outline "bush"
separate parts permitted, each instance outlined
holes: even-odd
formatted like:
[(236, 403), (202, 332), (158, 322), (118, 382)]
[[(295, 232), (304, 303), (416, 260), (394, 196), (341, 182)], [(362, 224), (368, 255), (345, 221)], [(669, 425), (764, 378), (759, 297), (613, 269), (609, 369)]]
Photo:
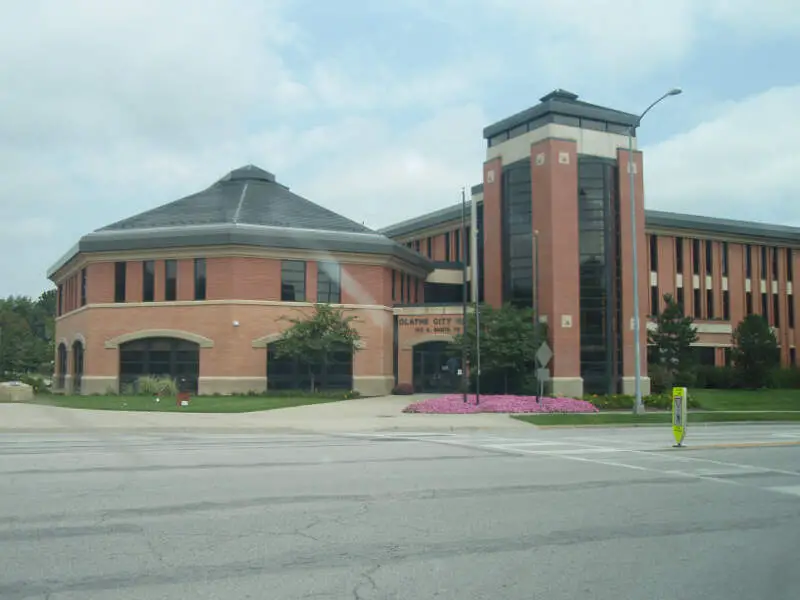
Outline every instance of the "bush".
[(692, 387), (710, 389), (733, 389), (739, 387), (738, 377), (736, 372), (732, 367), (726, 366), (714, 366), (704, 365), (697, 368), (695, 380)]
[[(584, 396), (584, 400), (588, 401), (601, 410), (632, 410), (634, 405), (635, 399), (634, 395), (622, 394), (610, 394), (608, 395), (592, 395)], [(643, 396), (643, 401), (645, 408), (661, 410), (671, 410), (672, 404), (671, 394), (666, 393)], [(687, 400), (689, 408), (700, 408), (699, 404), (690, 394)]]
[(22, 375), (19, 379), (20, 382), (30, 386), (35, 394), (46, 394), (50, 393), (50, 388), (44, 379), (44, 378), (38, 375)]
[(800, 389), (800, 368), (780, 368), (773, 371), (770, 378), (769, 387), (780, 389)]
[(392, 395), (413, 395), (414, 391), (413, 385), (409, 383), (399, 383), (392, 391)]
[(168, 397), (177, 395), (178, 391), (178, 387), (176, 383), (172, 378), (166, 377), (145, 376), (138, 378), (136, 388), (139, 395), (164, 396)]

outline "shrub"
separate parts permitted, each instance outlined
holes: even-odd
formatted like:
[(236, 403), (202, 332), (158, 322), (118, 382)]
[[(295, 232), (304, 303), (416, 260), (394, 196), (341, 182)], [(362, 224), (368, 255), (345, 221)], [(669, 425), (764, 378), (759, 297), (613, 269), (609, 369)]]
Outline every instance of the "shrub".
[(178, 392), (178, 388), (176, 383), (172, 378), (166, 377), (145, 376), (138, 379), (136, 387), (139, 394), (143, 395), (164, 396), (176, 396)]
[(736, 371), (732, 367), (726, 366), (716, 366), (704, 365), (697, 368), (695, 380), (692, 387), (698, 388), (715, 389), (732, 389), (738, 387), (738, 379)]
[(20, 382), (30, 386), (35, 394), (45, 394), (50, 393), (50, 389), (44, 378), (38, 375), (22, 375), (19, 379)]
[(793, 367), (788, 368), (782, 368), (776, 369), (772, 372), (769, 384), (770, 387), (780, 389), (796, 389), (800, 388), (800, 369)]
[[(584, 396), (584, 400), (591, 402), (594, 406), (601, 410), (632, 410), (634, 405), (635, 399), (633, 395), (623, 394), (611, 394), (607, 395), (592, 395)], [(646, 408), (661, 410), (671, 410), (672, 400), (670, 393), (661, 393), (643, 397), (643, 402)], [(699, 404), (690, 394), (687, 400), (689, 408), (700, 408)]]
[(409, 383), (400, 383), (392, 390), (392, 394), (397, 395), (413, 395), (414, 391), (413, 385)]

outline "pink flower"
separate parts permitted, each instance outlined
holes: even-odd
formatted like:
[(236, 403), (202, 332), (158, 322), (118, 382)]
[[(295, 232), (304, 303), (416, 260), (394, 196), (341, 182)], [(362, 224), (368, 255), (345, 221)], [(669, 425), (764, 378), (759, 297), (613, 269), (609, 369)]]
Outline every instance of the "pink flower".
[(599, 412), (597, 408), (589, 402), (571, 398), (549, 397), (540, 397), (538, 404), (534, 396), (494, 395), (481, 395), (480, 404), (476, 405), (475, 395), (468, 395), (468, 401), (464, 403), (462, 394), (451, 394), (414, 403), (405, 408), (403, 412), (410, 413), (450, 414), (487, 413), (592, 413)]

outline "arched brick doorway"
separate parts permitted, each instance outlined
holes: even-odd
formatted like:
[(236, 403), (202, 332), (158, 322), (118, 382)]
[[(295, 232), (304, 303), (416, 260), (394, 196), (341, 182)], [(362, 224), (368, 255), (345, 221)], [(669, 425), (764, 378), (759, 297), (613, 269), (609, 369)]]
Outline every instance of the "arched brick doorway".
[(200, 356), (200, 347), (198, 343), (176, 338), (154, 337), (124, 342), (119, 345), (119, 353), (120, 363), (119, 370), (120, 390), (130, 386), (135, 388), (139, 378), (149, 376), (173, 378), (181, 391), (197, 393), (198, 387)]
[(84, 346), (80, 340), (76, 340), (72, 346), (73, 359), (72, 384), (72, 392), (76, 394), (80, 394), (82, 389), (82, 378), (84, 370)]

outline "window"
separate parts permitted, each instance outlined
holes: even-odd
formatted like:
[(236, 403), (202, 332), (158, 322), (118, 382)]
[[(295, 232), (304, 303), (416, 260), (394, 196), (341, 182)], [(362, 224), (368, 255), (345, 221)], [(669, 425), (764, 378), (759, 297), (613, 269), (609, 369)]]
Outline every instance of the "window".
[(746, 314), (748, 315), (752, 315), (753, 313), (753, 297), (752, 292), (746, 292)]
[(177, 300), (177, 260), (165, 260), (165, 301), (173, 301)]
[[(532, 186), (530, 158), (526, 158), (503, 167), (501, 183), (501, 230), (497, 233), (501, 236), (502, 274), (502, 300), (518, 307), (533, 308), (533, 238), (532, 215)], [(582, 227), (581, 216), (579, 211), (579, 232)]]
[(127, 266), (125, 262), (115, 262), (115, 284), (114, 301), (117, 303), (122, 303), (126, 301), (126, 274)]
[(722, 242), (721, 248), (722, 254), (721, 258), (722, 262), (722, 276), (728, 276), (729, 264), (729, 257), (728, 242)]
[(676, 291), (676, 302), (680, 308), (682, 313), (684, 310), (684, 288), (682, 287), (678, 287)]
[(400, 301), (401, 303), (405, 303), (405, 278), (402, 273), (399, 275), (400, 283)]
[(749, 244), (744, 247), (745, 253), (746, 274), (746, 278), (752, 278), (752, 248)]
[(651, 316), (659, 316), (659, 290), (657, 286), (651, 286)]
[(713, 271), (713, 240), (705, 240), (705, 270), (707, 274), (711, 274)]
[(787, 281), (792, 283), (793, 279), (793, 251), (790, 247), (786, 249), (787, 263), (787, 268), (786, 266), (787, 274)]
[(658, 267), (658, 239), (656, 235), (650, 235), (649, 238), (650, 267), (650, 271), (657, 271)]
[(194, 300), (199, 301), (205, 300), (207, 295), (206, 259), (202, 258), (196, 258), (194, 261)]
[(714, 319), (714, 299), (713, 290), (708, 289), (710, 290), (706, 290), (706, 313), (708, 319)]
[(317, 287), (318, 285), (317, 298), (317, 302), (337, 304), (341, 302), (340, 277), (340, 264), (332, 262), (319, 262), (318, 266)]
[(454, 245), (455, 253), (454, 251), (456, 261), (461, 261), (461, 230), (457, 229), (454, 233)]
[(63, 313), (63, 307), (64, 303), (63, 300), (64, 292), (64, 288), (63, 284), (59, 284), (57, 292), (57, 316), (61, 316)]
[(417, 239), (418, 240), (414, 240), (414, 250), (419, 253), (421, 248), (421, 240)]
[(760, 261), (761, 265), (761, 271), (760, 275), (762, 280), (766, 279), (768, 262), (767, 257), (767, 249), (764, 245), (760, 247), (761, 259)]
[(84, 307), (87, 303), (87, 275), (86, 268), (81, 269), (80, 278), (81, 282), (80, 285), (80, 305)]
[(768, 318), (769, 310), (768, 297), (767, 293), (761, 293), (761, 315), (766, 319)]
[(790, 365), (793, 366), (797, 366), (796, 348), (793, 347), (789, 349), (789, 357)]
[(429, 237), (426, 240), (426, 250), (427, 256), (428, 258), (432, 258), (433, 254), (432, 249), (432, 239), (433, 238)]
[(406, 300), (407, 304), (412, 302), (412, 293), (411, 276), (407, 274), (405, 277), (406, 281), (405, 283), (406, 295), (407, 295)]
[(419, 303), (421, 302), (420, 295), (420, 279), (418, 278), (414, 278), (414, 299), (415, 303)]
[(394, 269), (391, 272), (391, 297), (394, 302), (396, 299), (396, 283), (397, 273)]
[(723, 320), (730, 321), (730, 295), (729, 291), (725, 290), (722, 293), (723, 315)]
[(448, 262), (451, 260), (451, 237), (450, 232), (444, 233), (445, 256), (445, 261)]
[(794, 309), (793, 296), (788, 296), (789, 301), (787, 307), (787, 313), (788, 327), (793, 329), (795, 326), (795, 316)]
[(725, 349), (724, 347), (724, 362), (725, 366), (731, 366), (732, 360), (732, 352), (730, 347), (726, 347)]
[(471, 239), (471, 228), (466, 226), (465, 230), (466, 240), (465, 238), (466, 248), (465, 250), (466, 254), (466, 263), (468, 267), (471, 263), (471, 254), (472, 248)]
[(780, 313), (779, 296), (776, 294), (772, 296), (773, 302), (773, 320), (775, 328), (780, 327)]
[(144, 302), (153, 302), (155, 294), (155, 263), (151, 260), (147, 260), (142, 263), (143, 269), (143, 285), (142, 290), (143, 294), (142, 298)]
[(778, 275), (779, 250), (780, 248), (774, 247), (771, 254), (772, 261), (772, 279), (777, 281)]
[(700, 240), (696, 239), (692, 239), (692, 263), (693, 273), (698, 274), (700, 271)]
[(702, 313), (701, 292), (699, 288), (695, 288), (693, 291), (694, 316), (696, 318), (702, 318)]
[(283, 260), (281, 263), (281, 301), (286, 302), (304, 302), (306, 298), (305, 286), (306, 280), (306, 265), (305, 261), (293, 260)]
[(678, 236), (675, 240), (676, 271), (677, 273), (682, 274), (683, 272), (683, 254), (683, 238)]

